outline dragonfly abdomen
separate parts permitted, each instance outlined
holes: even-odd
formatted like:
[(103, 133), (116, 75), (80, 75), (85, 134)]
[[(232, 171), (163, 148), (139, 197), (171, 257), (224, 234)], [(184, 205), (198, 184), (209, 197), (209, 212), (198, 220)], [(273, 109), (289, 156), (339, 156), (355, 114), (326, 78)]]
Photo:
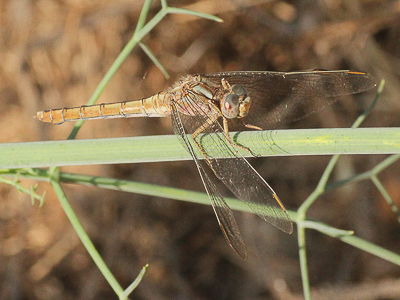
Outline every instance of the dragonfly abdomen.
[(76, 121), (81, 119), (85, 120), (90, 119), (98, 119), (140, 117), (160, 117), (169, 116), (171, 113), (169, 105), (171, 96), (169, 93), (159, 93), (159, 94), (139, 100), (113, 103), (107, 103), (95, 105), (70, 108), (51, 109), (49, 110), (39, 111), (36, 116), (41, 121), (53, 124), (61, 124), (67, 121)]

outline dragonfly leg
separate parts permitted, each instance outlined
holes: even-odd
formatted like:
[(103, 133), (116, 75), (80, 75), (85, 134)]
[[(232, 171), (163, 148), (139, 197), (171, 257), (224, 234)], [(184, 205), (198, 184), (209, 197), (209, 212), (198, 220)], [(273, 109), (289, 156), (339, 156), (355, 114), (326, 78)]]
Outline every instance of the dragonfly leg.
[(209, 157), (203, 149), (203, 147), (196, 141), (197, 136), (209, 127), (219, 118), (219, 115), (213, 115), (213, 117), (207, 118), (205, 123), (200, 126), (200, 127), (196, 129), (192, 135), (193, 140), (197, 147), (200, 151), (209, 164), (210, 162), (210, 161)]
[(247, 128), (258, 130), (264, 130), (262, 128), (254, 125), (249, 124), (245, 124), (243, 125)]
[(228, 91), (232, 92), (232, 88), (228, 81), (226, 79), (222, 78), (221, 81), (222, 87), (223, 85), (224, 90), (228, 90)]
[[(225, 135), (225, 136), (227, 140), (231, 145), (247, 151), (253, 156), (256, 157), (260, 156), (256, 154), (249, 148), (236, 143), (230, 139), (229, 135), (228, 122), (226, 118), (224, 116), (223, 120), (223, 124)], [(253, 129), (257, 129), (257, 127), (258, 126), (253, 126), (256, 127), (256, 128)], [(246, 125), (245, 125), (246, 127), (248, 126)], [(252, 126), (254, 125), (249, 125)], [(249, 127), (252, 128), (254, 127)]]

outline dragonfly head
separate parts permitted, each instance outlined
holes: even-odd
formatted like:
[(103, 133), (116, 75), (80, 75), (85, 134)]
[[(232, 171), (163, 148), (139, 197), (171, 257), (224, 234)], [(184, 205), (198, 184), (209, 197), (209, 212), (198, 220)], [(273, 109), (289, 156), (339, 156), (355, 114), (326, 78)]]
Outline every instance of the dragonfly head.
[(247, 116), (251, 103), (251, 99), (248, 94), (244, 86), (239, 84), (234, 84), (228, 91), (228, 92), (223, 98), (221, 105), (221, 109), (223, 116), (229, 119), (238, 118), (242, 118)]

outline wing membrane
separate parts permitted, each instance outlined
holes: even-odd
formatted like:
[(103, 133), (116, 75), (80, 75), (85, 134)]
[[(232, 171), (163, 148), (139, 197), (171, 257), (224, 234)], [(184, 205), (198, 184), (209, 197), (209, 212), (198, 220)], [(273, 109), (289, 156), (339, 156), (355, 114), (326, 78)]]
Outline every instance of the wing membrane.
[(252, 102), (248, 116), (240, 120), (234, 119), (230, 121), (230, 128), (243, 129), (240, 124), (248, 124), (255, 125), (263, 129), (275, 129), (289, 123), (303, 118), (335, 102), (343, 96), (358, 93), (372, 89), (376, 86), (376, 81), (370, 74), (362, 72), (356, 72), (342, 70), (338, 71), (311, 71), (286, 73), (280, 72), (230, 72), (200, 75), (203, 81), (216, 86), (221, 85), (221, 79), (225, 78), (231, 85), (236, 84), (242, 84), (250, 94)]
[[(198, 94), (187, 91), (183, 94), (184, 100), (171, 101), (172, 121), (175, 132), (191, 154), (196, 164), (210, 199), (222, 231), (226, 239), (233, 249), (243, 258), (247, 257), (247, 252), (232, 212), (212, 181), (203, 168), (201, 159), (205, 161), (215, 174), (233, 193), (239, 199), (245, 202), (259, 217), (285, 232), (289, 233), (293, 232), (293, 225), (287, 212), (274, 191), (238, 151), (236, 146), (229, 139), (218, 120), (217, 108), (210, 109), (210, 105), (217, 105), (216, 99), (211, 100), (206, 104)], [(244, 118), (240, 120), (242, 124), (252, 124), (264, 129), (273, 129), (286, 123), (297, 120), (321, 109), (337, 101), (341, 96), (358, 93), (375, 87), (375, 81), (369, 74), (361, 72), (341, 71), (311, 71), (307, 72), (283, 73), (277, 72), (233, 72), (199, 75), (201, 82), (205, 83), (217, 91), (221, 88), (221, 79), (224, 78), (230, 85), (239, 84), (243, 85), (252, 99), (249, 114)], [(230, 126), (238, 120), (228, 120)], [(192, 134), (193, 139), (188, 138), (185, 134)], [(199, 127), (203, 131), (198, 135)]]
[(220, 193), (215, 185), (206, 173), (193, 148), (192, 144), (186, 135), (185, 129), (180, 116), (177, 111), (176, 104), (172, 103), (172, 122), (174, 130), (184, 147), (188, 149), (195, 162), (206, 190), (211, 202), (219, 224), (224, 236), (228, 243), (242, 259), (247, 259), (247, 251), (234, 216), (231, 210)]
[[(285, 209), (276, 194), (266, 182), (241, 155), (233, 144), (229, 142), (224, 133), (223, 129), (217, 120), (213, 121), (202, 109), (198, 104), (198, 100), (194, 97), (188, 101), (191, 110), (195, 112), (194, 116), (189, 116), (179, 112), (179, 116), (185, 132), (191, 134), (205, 124), (211, 124), (203, 130), (204, 135), (199, 135), (196, 139), (201, 151), (207, 159), (205, 160), (215, 174), (238, 198), (246, 203), (258, 216), (285, 232), (291, 233), (293, 229), (292, 223)], [(184, 107), (179, 107), (180, 103), (176, 103), (178, 111), (184, 111)], [(201, 154), (195, 154), (197, 160)], [(207, 143), (203, 142), (207, 138)]]

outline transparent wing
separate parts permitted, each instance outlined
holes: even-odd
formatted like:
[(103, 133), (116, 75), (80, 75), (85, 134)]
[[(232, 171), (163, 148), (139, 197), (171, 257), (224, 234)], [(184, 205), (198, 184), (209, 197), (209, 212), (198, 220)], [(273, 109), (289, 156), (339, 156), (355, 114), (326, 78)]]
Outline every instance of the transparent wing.
[[(203, 134), (196, 137), (192, 149), (198, 145), (199, 150), (192, 152), (196, 159), (203, 158), (216, 175), (233, 193), (239, 199), (243, 201), (259, 216), (266, 221), (283, 231), (289, 233), (293, 232), (293, 226), (287, 212), (274, 191), (267, 183), (243, 157), (237, 152), (237, 147), (230, 142), (225, 135), (223, 129), (217, 120), (209, 115), (204, 111), (199, 99), (192, 95), (189, 95), (184, 103), (175, 103), (183, 129), (179, 133), (185, 132), (192, 135), (197, 129), (206, 124)], [(190, 116), (179, 112), (188, 111), (187, 105), (190, 106), (190, 111), (195, 112)], [(190, 143), (186, 141), (186, 146)]]
[[(289, 233), (293, 232), (293, 226), (287, 212), (274, 191), (266, 182), (238, 152), (236, 147), (225, 134), (216, 114), (194, 93), (186, 93), (184, 101), (172, 102), (172, 120), (174, 129), (181, 141), (189, 151), (195, 161), (222, 230), (228, 242), (237, 253), (243, 257), (246, 253), (245, 247), (232, 212), (203, 168), (200, 161), (203, 158), (216, 175), (235, 195), (239, 199), (245, 202), (258, 216), (285, 232)], [(277, 72), (233, 72), (199, 75), (202, 82), (217, 89), (221, 88), (221, 79), (224, 78), (230, 85), (239, 84), (244, 86), (252, 100), (248, 116), (239, 120), (230, 120), (229, 128), (232, 129), (231, 123), (255, 125), (265, 129), (271, 129), (299, 119), (319, 110), (335, 102), (342, 96), (361, 92), (375, 87), (375, 81), (369, 74), (361, 72), (341, 71), (311, 71), (307, 72), (281, 73)], [(191, 140), (185, 135), (194, 133), (198, 136)], [(197, 135), (199, 128), (202, 128), (202, 133)]]
[(206, 173), (199, 160), (191, 142), (186, 135), (186, 133), (179, 114), (178, 114), (175, 102), (171, 103), (171, 113), (173, 128), (175, 133), (179, 138), (184, 147), (188, 149), (195, 162), (208, 195), (217, 218), (219, 224), (224, 236), (228, 243), (242, 259), (247, 259), (247, 250), (234, 217), (233, 213), (210, 178)]
[(315, 70), (317, 71), (293, 72), (289, 73), (277, 72), (229, 72), (200, 75), (203, 82), (213, 86), (220, 86), (222, 78), (226, 79), (231, 85), (236, 84), (240, 84), (244, 86), (252, 98), (249, 114), (244, 119), (234, 119), (229, 121), (230, 129), (238, 130), (243, 128), (243, 124), (248, 124), (255, 125), (263, 129), (273, 129), (281, 127), (286, 124), (303, 118), (335, 102), (343, 96), (358, 93), (372, 89), (376, 86), (376, 81), (370, 74), (362, 72), (356, 72), (344, 70), (334, 71), (329, 71)]

